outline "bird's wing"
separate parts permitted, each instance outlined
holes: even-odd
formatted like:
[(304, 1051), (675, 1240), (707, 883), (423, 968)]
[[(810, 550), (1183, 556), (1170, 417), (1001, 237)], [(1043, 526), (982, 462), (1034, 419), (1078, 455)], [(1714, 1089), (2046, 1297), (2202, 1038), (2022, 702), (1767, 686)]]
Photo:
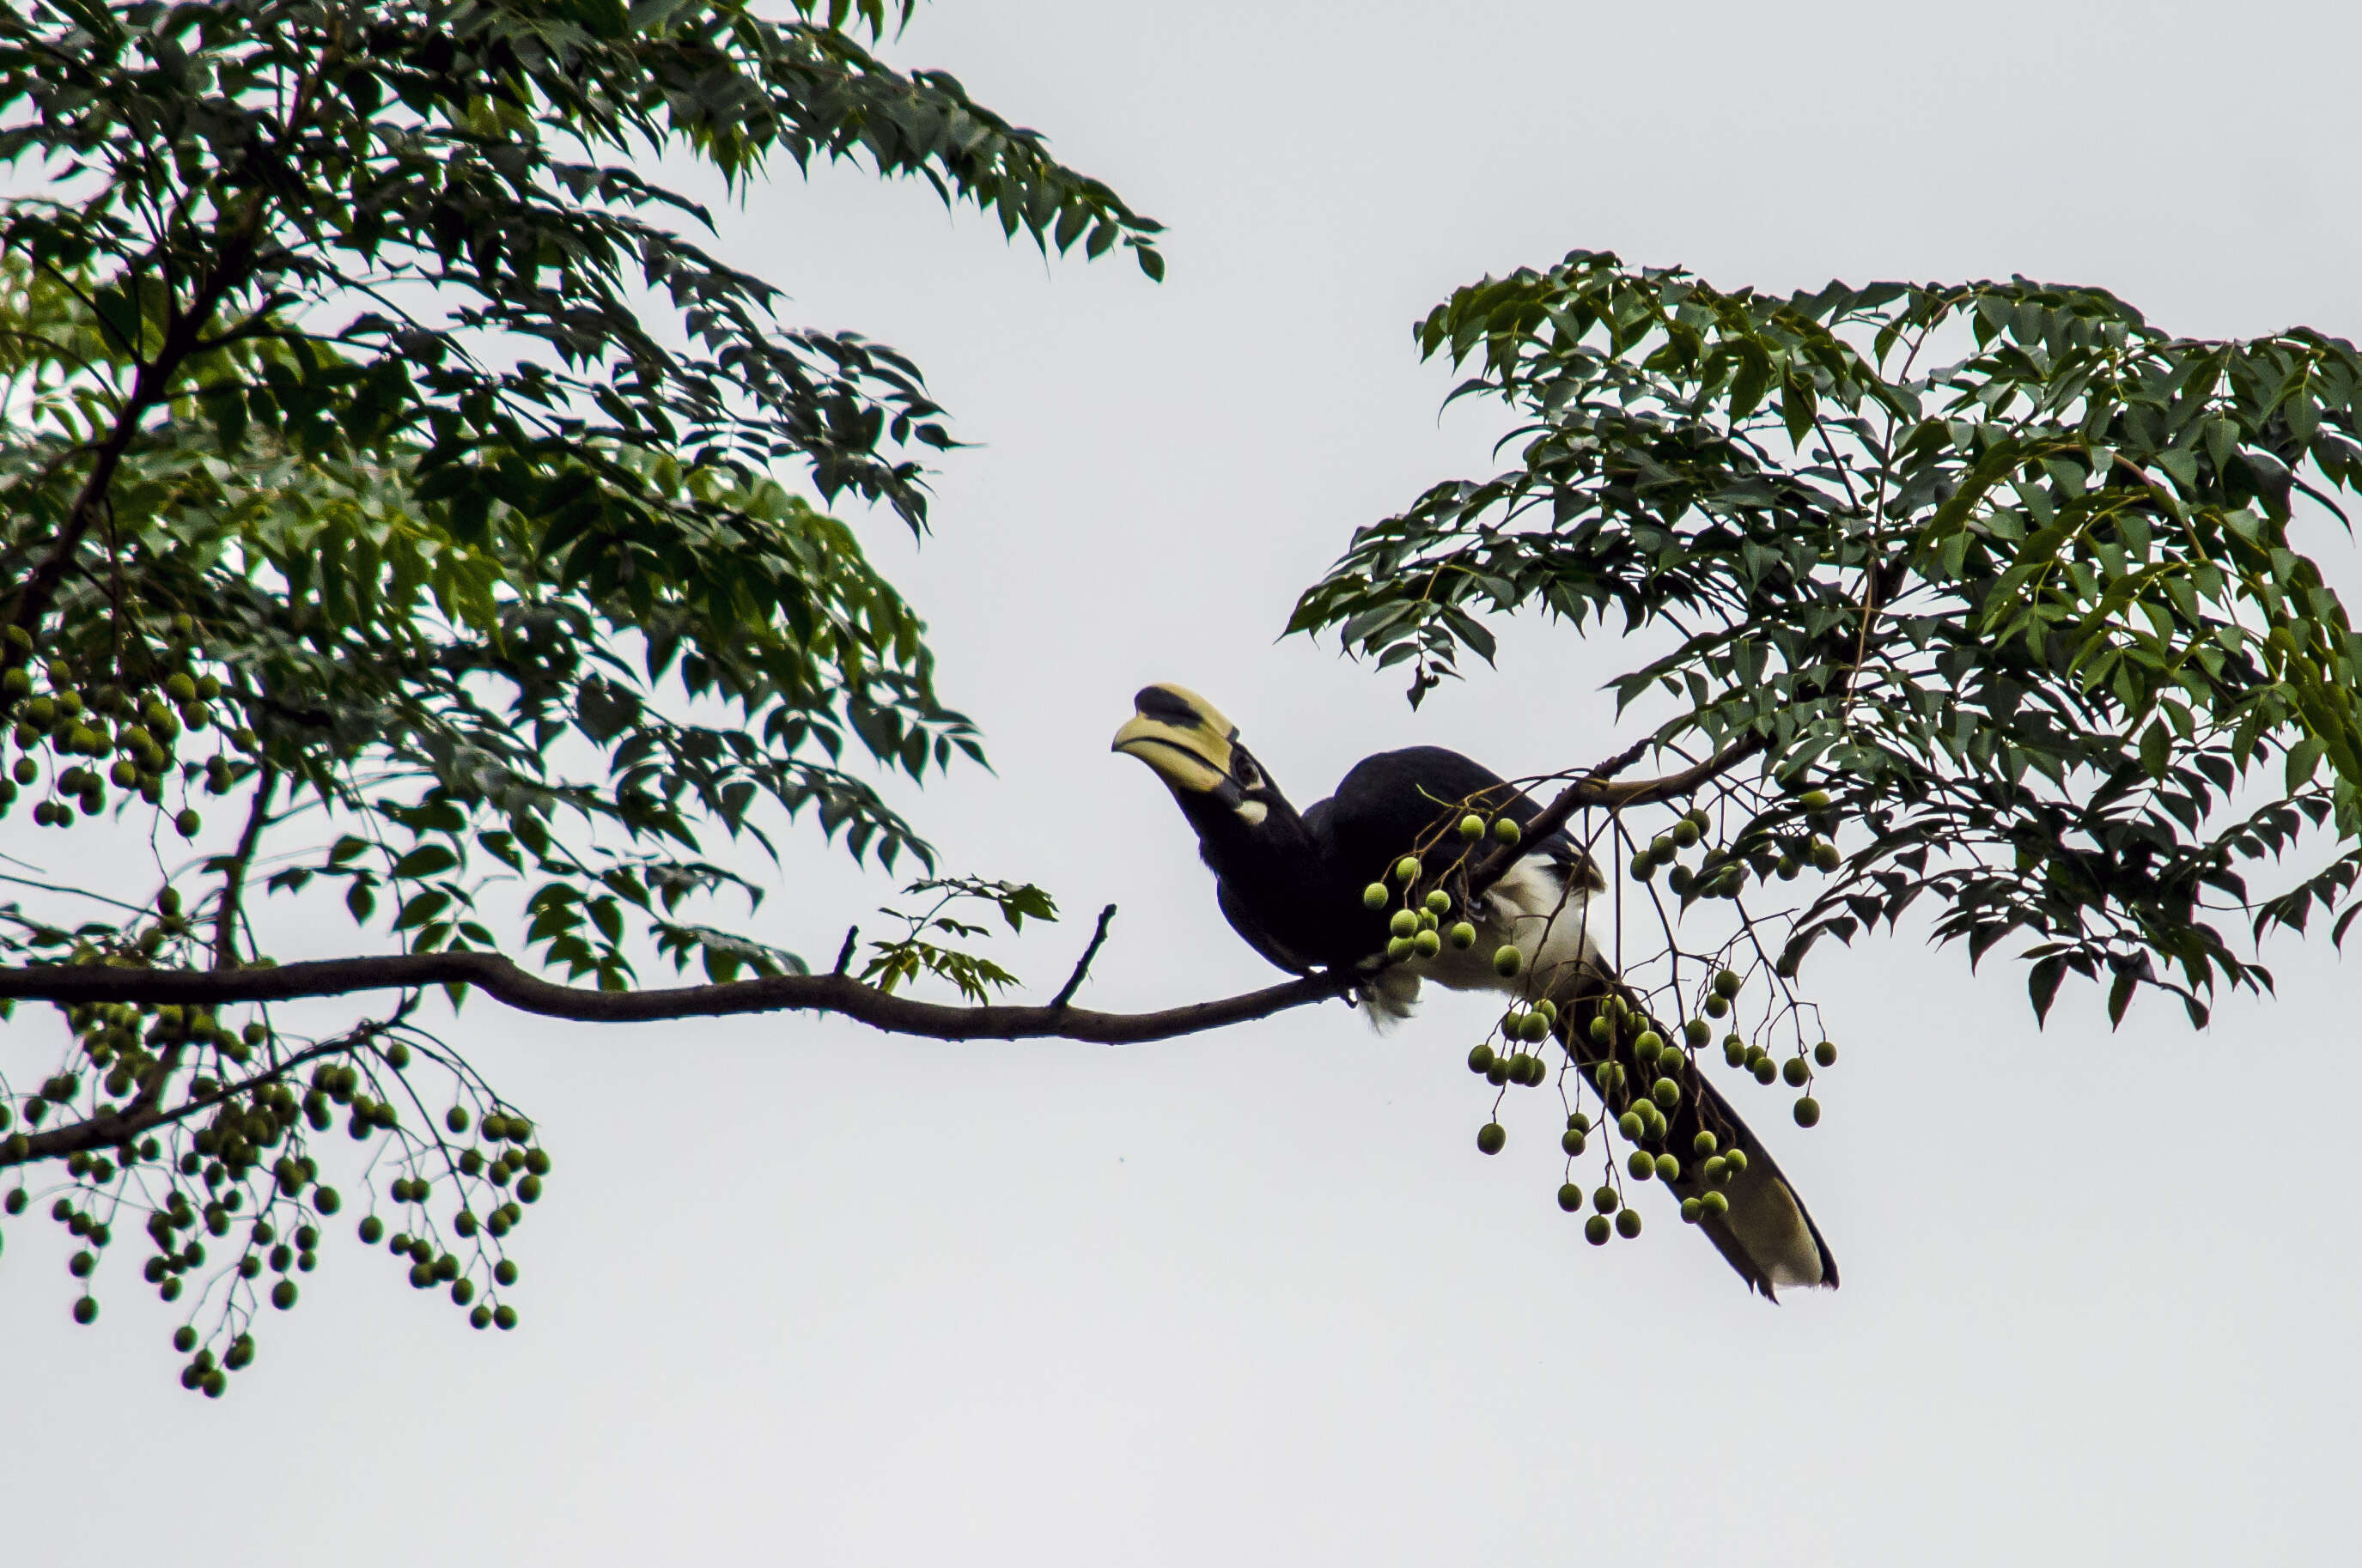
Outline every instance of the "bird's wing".
[[(1473, 811), (1489, 817), (1504, 815), (1524, 826), (1541, 814), (1542, 806), (1487, 768), (1462, 754), (1442, 747), (1417, 746), (1372, 755), (1350, 770), (1330, 798), (1305, 812), (1305, 823), (1327, 853), (1363, 880), (1373, 879), (1441, 822)], [(1605, 885), (1579, 845), (1562, 830), (1525, 845), (1526, 853), (1545, 857), (1573, 884), (1593, 889)], [(1436, 875), (1470, 850), (1451, 835), (1426, 856), (1428, 872)]]
[(1310, 974), (1315, 966), (1313, 963), (1287, 950), (1243, 905), (1227, 881), (1217, 879), (1218, 901), (1222, 913), (1234, 931), (1260, 955), (1275, 966), (1297, 975)]

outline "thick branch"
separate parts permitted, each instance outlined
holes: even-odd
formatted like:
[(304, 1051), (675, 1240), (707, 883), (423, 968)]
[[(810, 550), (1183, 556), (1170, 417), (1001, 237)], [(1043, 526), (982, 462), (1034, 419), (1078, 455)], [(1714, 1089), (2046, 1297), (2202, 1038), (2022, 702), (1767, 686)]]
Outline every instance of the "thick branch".
[(91, 469), (67, 513), (48, 554), (16, 591), (6, 623), (36, 635), (57, 591), (72, 569), (82, 543), (106, 507), (115, 477), (148, 413), (166, 400), (180, 368), (193, 350), (215, 310), (249, 277), (254, 262), (254, 228), (250, 215), (247, 226), (231, 237), (220, 264), (191, 300), (188, 310), (170, 324), (155, 359), (140, 365), (112, 429), (93, 450)]
[(721, 984), (634, 991), (605, 991), (559, 985), (533, 977), (502, 955), (480, 953), (434, 953), (357, 957), (233, 970), (139, 969), (100, 965), (45, 966), (0, 969), (0, 999), (49, 1000), (63, 1004), (105, 1001), (218, 1005), (278, 1001), (454, 984), (472, 986), (518, 1010), (580, 1021), (619, 1023), (788, 1010), (836, 1012), (891, 1032), (944, 1040), (1056, 1038), (1110, 1044), (1143, 1043), (1182, 1036), (1260, 1018), (1341, 995), (1356, 982), (1352, 974), (1323, 973), (1231, 998), (1145, 1013), (1109, 1013), (1062, 1006), (951, 1006), (896, 996), (841, 975), (773, 977)]

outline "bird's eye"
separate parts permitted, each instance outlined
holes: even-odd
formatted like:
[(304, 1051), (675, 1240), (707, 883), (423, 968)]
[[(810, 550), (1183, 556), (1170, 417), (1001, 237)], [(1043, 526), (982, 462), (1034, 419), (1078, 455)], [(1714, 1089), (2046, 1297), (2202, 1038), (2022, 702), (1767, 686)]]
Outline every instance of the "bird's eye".
[(1264, 780), (1259, 769), (1250, 761), (1241, 760), (1235, 770), (1235, 780), (1242, 789), (1252, 790), (1262, 787)]

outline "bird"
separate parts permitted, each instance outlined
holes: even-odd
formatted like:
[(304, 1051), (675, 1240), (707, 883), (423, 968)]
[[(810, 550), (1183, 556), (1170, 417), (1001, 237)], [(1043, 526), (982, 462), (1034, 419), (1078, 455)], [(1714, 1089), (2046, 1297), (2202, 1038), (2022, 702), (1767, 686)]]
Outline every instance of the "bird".
[[(1565, 831), (1523, 835), (1543, 809), (1524, 792), (1463, 754), (1429, 745), (1377, 753), (1352, 766), (1330, 797), (1298, 812), (1221, 711), (1187, 687), (1164, 682), (1141, 689), (1111, 749), (1146, 764), (1167, 789), (1195, 834), (1227, 923), (1268, 963), (1300, 977), (1327, 972), (1351, 980), (1352, 997), (1382, 1027), (1407, 1019), (1425, 980), (1455, 989), (1507, 992), (1527, 1008), (1551, 1003), (1551, 1032), (1568, 1061), (1612, 1110), (1623, 1103), (1634, 1064), (1628, 1042), (1615, 1033), (1604, 1047), (1591, 1034), (1594, 1017), (1629, 1018), (1632, 999), (1595, 939), (1592, 910), (1607, 888), (1594, 861)], [(1681, 1065), (1678, 1103), (1642, 1146), (1690, 1156), (1710, 1132), (1719, 1151), (1745, 1151), (1745, 1166), (1716, 1186), (1728, 1209), (1700, 1211), (1698, 1226), (1751, 1289), (1774, 1302), (1781, 1288), (1838, 1286), (1838, 1264), (1802, 1200), (1736, 1109), (1690, 1066)], [(1405, 957), (1390, 920), (1391, 889), (1406, 868), (1418, 873), (1409, 885), (1462, 891), (1458, 915), (1475, 928), (1475, 941)], [(1486, 889), (1472, 889), (1467, 874), (1496, 841), (1519, 845), (1513, 866)], [(1699, 1160), (1689, 1159), (1671, 1186), (1677, 1198), (1701, 1197), (1710, 1190)], [(1454, 829), (1472, 813), (1493, 827), (1474, 841)]]

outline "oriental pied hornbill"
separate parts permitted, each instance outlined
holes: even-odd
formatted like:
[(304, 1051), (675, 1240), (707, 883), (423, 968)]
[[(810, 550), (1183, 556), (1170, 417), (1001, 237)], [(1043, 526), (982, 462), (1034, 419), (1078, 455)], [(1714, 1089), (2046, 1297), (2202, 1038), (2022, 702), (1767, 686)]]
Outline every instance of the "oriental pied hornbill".
[[(1270, 963), (1299, 975), (1331, 969), (1363, 974), (1354, 992), (1378, 1022), (1406, 1018), (1424, 978), (1458, 989), (1497, 990), (1557, 1008), (1553, 1035), (1596, 1090), (1603, 1063), (1631, 1048), (1593, 1044), (1589, 1021), (1617, 982), (1588, 931), (1588, 900), (1606, 889), (1595, 867), (1564, 832), (1525, 843), (1516, 866), (1462, 911), (1479, 932), (1473, 946), (1389, 964), (1388, 911), (1366, 906), (1363, 892), (1407, 854), (1420, 856), (1420, 885), (1446, 887), (1486, 849), (1448, 830), (1471, 810), (1528, 824), (1541, 807), (1479, 764), (1447, 749), (1425, 746), (1379, 753), (1352, 767), (1331, 796), (1299, 814), (1239, 739), (1237, 728), (1198, 695), (1163, 683), (1142, 690), (1112, 747), (1147, 763), (1168, 788), (1199, 838), (1201, 857), (1216, 875), (1220, 907), (1231, 926)], [(1699, 1225), (1749, 1286), (1772, 1298), (1780, 1286), (1838, 1285), (1838, 1269), (1810, 1217), (1772, 1158), (1722, 1096), (1690, 1067), (1679, 1067), (1683, 1093), (1662, 1136), (1643, 1145), (1687, 1157), (1701, 1130), (1748, 1154), (1745, 1170), (1720, 1187), (1728, 1212), (1703, 1215)], [(1682, 1198), (1705, 1194), (1699, 1162), (1690, 1158), (1672, 1189)], [(1516, 945), (1523, 960), (1514, 978), (1498, 974), (1493, 957), (1501, 945)]]

